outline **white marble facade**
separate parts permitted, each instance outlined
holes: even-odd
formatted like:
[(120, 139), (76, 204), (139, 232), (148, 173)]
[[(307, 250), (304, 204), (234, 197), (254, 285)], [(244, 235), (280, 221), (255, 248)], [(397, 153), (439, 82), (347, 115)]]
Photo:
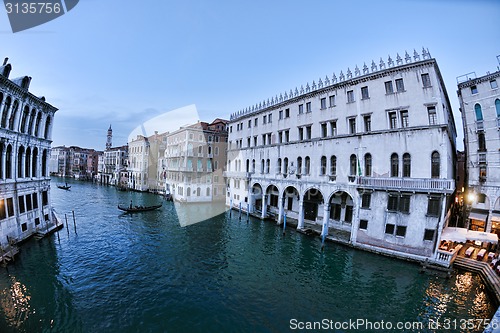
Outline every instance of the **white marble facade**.
[(436, 60), (424, 48), (423, 53), (392, 59), (358, 69), (323, 79), (290, 91), (233, 114), (229, 123), (229, 135), (226, 204), (236, 208), (240, 207), (263, 217), (273, 217), (281, 224), (284, 216), (297, 220), (298, 228), (304, 228), (314, 224), (321, 225), (324, 234), (344, 234), (351, 245), (419, 260), (431, 259), (435, 257), (439, 237), (447, 216), (451, 194), (455, 191), (454, 171), (456, 130), (448, 97)]

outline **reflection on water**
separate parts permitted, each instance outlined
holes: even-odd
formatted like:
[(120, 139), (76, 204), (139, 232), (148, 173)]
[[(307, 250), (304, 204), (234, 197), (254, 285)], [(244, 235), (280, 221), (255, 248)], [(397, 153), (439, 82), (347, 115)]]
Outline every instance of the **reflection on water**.
[[(59, 235), (40, 241), (33, 240), (24, 245), (16, 262), (7, 269), (0, 269), (0, 332), (187, 332), (281, 332), (290, 330), (290, 320), (312, 321), (326, 319), (340, 321), (363, 319), (374, 321), (418, 321), (424, 323), (439, 319), (490, 318), (495, 310), (478, 275), (458, 271), (449, 280), (419, 273), (419, 266), (330, 243), (321, 251), (321, 240), (290, 231), (284, 237), (281, 229), (273, 224), (254, 219), (239, 219), (238, 213), (226, 213), (201, 223), (181, 227), (173, 203), (164, 202), (160, 210), (135, 214), (125, 214), (118, 211), (117, 204), (133, 200), (134, 204), (149, 205), (158, 202), (158, 197), (149, 194), (117, 191), (111, 187), (104, 187), (73, 181), (71, 191), (52, 191), (53, 204), (61, 216), (68, 215), (71, 228), (62, 230)], [(72, 225), (72, 209), (75, 213), (78, 235)], [(413, 332), (435, 332), (431, 330), (416, 330)]]
[(20, 328), (24, 322), (29, 317), (31, 310), (30, 301), (31, 297), (28, 292), (26, 286), (17, 281), (15, 277), (11, 277), (11, 282), (10, 286), (0, 291), (0, 303), (8, 325), (14, 328)]

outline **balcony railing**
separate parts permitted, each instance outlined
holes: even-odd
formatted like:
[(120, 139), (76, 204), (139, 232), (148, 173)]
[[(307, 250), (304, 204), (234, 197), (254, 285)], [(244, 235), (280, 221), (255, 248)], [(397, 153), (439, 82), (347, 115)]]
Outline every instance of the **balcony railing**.
[(417, 178), (377, 177), (357, 177), (358, 186), (376, 189), (388, 190), (400, 190), (441, 192), (448, 193), (453, 193), (455, 189), (455, 181), (449, 179)]

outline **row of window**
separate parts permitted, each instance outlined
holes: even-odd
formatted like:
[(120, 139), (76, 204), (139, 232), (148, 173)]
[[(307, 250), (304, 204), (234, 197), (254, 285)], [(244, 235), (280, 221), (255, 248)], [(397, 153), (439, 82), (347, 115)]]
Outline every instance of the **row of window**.
[[(478, 123), (478, 130), (482, 130), (483, 129), (482, 125), (483, 117), (482, 108), (480, 104), (478, 103), (477, 102), (474, 106), (474, 110), (476, 118), (476, 120)], [(500, 99), (496, 99), (495, 101), (496, 117), (499, 118), (500, 118)]]
[[(274, 171), (278, 174), (296, 173), (298, 175), (311, 175), (311, 160), (308, 155), (303, 159), (300, 155), (296, 161), (296, 165), (286, 157), (284, 158), (278, 158)], [(400, 158), (397, 153), (393, 153), (390, 158), (390, 177), (411, 177), (411, 156), (408, 152), (402, 155), (402, 172), (400, 172)], [(373, 166), (373, 156), (369, 153), (364, 154), (364, 170), (361, 170), (361, 166), (356, 155), (351, 153), (349, 166), (350, 176), (359, 175), (372, 176)], [(337, 158), (334, 154), (328, 159), (326, 155), (321, 157), (320, 161), (319, 176), (327, 175), (332, 176), (337, 176)], [(437, 151), (431, 152), (431, 178), (440, 178), (440, 155)], [(270, 159), (262, 159), (260, 166), (260, 174), (269, 174), (271, 169), (271, 163)], [(253, 159), (250, 166), (250, 160), (247, 158), (245, 172), (255, 172), (257, 160)], [(241, 160), (235, 160), (234, 167), (234, 171), (241, 172)], [(228, 163), (228, 170), (231, 171), (231, 160)]]
[[(401, 110), (397, 111), (387, 111), (388, 129), (406, 128), (410, 126), (408, 110)], [(356, 116), (346, 118), (348, 134), (367, 133), (372, 131), (372, 123), (371, 114), (362, 115), (364, 129), (363, 133), (358, 131), (357, 118)], [(320, 130), (319, 137), (324, 138), (333, 137), (338, 135), (337, 126), (337, 119), (328, 121), (320, 122)], [(313, 140), (313, 133), (312, 124), (297, 126), (297, 141)], [(435, 106), (427, 106), (428, 122), (429, 125), (438, 125), (437, 115)], [(278, 143), (286, 143), (290, 142), (290, 129), (278, 130)], [(272, 141), (272, 133), (266, 133), (261, 135), (260, 145), (275, 144)], [(247, 148), (259, 146), (258, 136), (253, 136), (253, 142), (251, 137), (247, 137)], [(243, 138), (235, 141), (237, 150), (243, 148)], [(232, 142), (231, 141), (229, 149), (231, 149)]]
[[(491, 90), (492, 89), (496, 89), (498, 88), (498, 84), (496, 80), (494, 79), (489, 81)], [(479, 93), (478, 89), (476, 85), (474, 85), (470, 87), (471, 94), (477, 94)]]
[(48, 139), (51, 125), (51, 117), (47, 116), (45, 120), (45, 125), (43, 133), (41, 133), (40, 129), (42, 121), (42, 112), (38, 111), (34, 108), (30, 110), (27, 104), (22, 112), (20, 122), (18, 118), (20, 102), (17, 99), (12, 102), (11, 95), (4, 98), (4, 94), (0, 92), (0, 107), (2, 111), (0, 119), (0, 127), (3, 128), (13, 130), (17, 130), (22, 133), (37, 136), (41, 135), (43, 138)]
[[(19, 214), (35, 210), (39, 208), (38, 201), (38, 193), (37, 192), (29, 194), (18, 196), (18, 208)], [(7, 198), (5, 199), (0, 199), (0, 220), (3, 220), (7, 218), (17, 216), (14, 212), (14, 205), (13, 198)], [(42, 195), (42, 205), (48, 205), (48, 192), (43, 190)]]
[[(389, 193), (387, 203), (387, 212), (399, 212), (407, 214), (411, 212), (410, 211), (411, 193)], [(440, 204), (441, 200), (439, 196), (428, 196), (427, 216), (439, 217), (440, 213)], [(372, 192), (363, 192), (361, 199), (361, 208), (365, 209), (369, 209), (371, 205), (371, 200)]]
[[(384, 82), (386, 95), (405, 92), (405, 88), (403, 78), (393, 80)], [(327, 100), (330, 108), (336, 106), (336, 95), (329, 95), (331, 96), (320, 98), (320, 109), (322, 110), (327, 109)], [(298, 114), (308, 113), (312, 112), (312, 106), (311, 102), (307, 102), (304, 104), (298, 104)], [(426, 88), (431, 87), (431, 81), (428, 72), (421, 75), (423, 87)], [(368, 85), (360, 88), (361, 95), (361, 99), (365, 100), (370, 98)], [(346, 92), (347, 103), (355, 103), (355, 90), (350, 90)], [(290, 117), (290, 109), (286, 108), (285, 110), (280, 110), (278, 114), (279, 116), (279, 120)], [(272, 123), (272, 113), (269, 113), (262, 116), (262, 124)], [(252, 122), (254, 127), (257, 127), (259, 123), (259, 118), (254, 118), (254, 120), (248, 120), (248, 128), (252, 128)], [(237, 124), (236, 130), (239, 131), (244, 129), (244, 123), (242, 122)], [(232, 126), (229, 127), (229, 132), (232, 133)]]
[[(17, 155), (17, 177), (22, 178), (39, 177), (38, 171), (39, 165), (38, 158), (39, 160), (39, 152), (37, 147), (31, 149), (31, 147), (25, 148), (24, 146), (20, 146)], [(0, 179), (14, 179), (14, 157), (13, 148), (10, 144), (5, 147), (3, 143), (0, 143)], [(43, 177), (47, 176), (47, 150), (44, 149), (41, 155), (42, 162), (41, 165), (41, 176)]]

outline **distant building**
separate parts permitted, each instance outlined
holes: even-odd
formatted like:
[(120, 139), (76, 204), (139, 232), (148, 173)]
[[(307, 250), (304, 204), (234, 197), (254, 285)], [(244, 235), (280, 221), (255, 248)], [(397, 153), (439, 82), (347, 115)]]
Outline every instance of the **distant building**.
[(49, 165), (52, 130), (52, 126), (57, 108), (47, 103), (44, 97), (38, 97), (29, 92), (31, 77), (25, 76), (15, 79), (9, 79), (11, 66), (6, 58), (0, 69), (0, 212), (0, 246), (4, 247), (9, 243), (21, 241), (29, 237), (42, 228), (46, 228), (53, 223), (52, 209), (50, 199), (50, 188)]
[(466, 222), (468, 229), (472, 230), (489, 232), (500, 235), (500, 139), (499, 135), (500, 125), (500, 70), (477, 78), (474, 73), (459, 78), (465, 81), (458, 83), (458, 94), (463, 121), (466, 163), (467, 188), (465, 197), (466, 203), (470, 209), (467, 213)]
[(421, 54), (415, 53), (376, 63), (328, 77), (280, 94), (232, 115), (229, 124), (229, 138), (227, 175), (228, 181), (226, 204), (235, 208), (240, 207), (264, 218), (273, 218), (283, 224), (283, 216), (296, 221), (299, 229), (321, 229), (323, 234), (360, 248), (416, 260), (438, 260), (438, 247), (441, 233), (446, 223), (455, 188), (456, 130), (448, 95), (436, 61), (425, 48)]
[(97, 177), (94, 178), (101, 184), (114, 185), (123, 185), (127, 183), (126, 176), (126, 172), (128, 164), (128, 146), (126, 145), (118, 147), (112, 147), (112, 130), (111, 124), (107, 132), (105, 150), (101, 156), (101, 154), (97, 155)]
[(91, 180), (97, 173), (98, 153), (93, 149), (83, 148), (75, 146), (65, 147), (67, 146), (60, 146), (52, 148), (50, 162), (50, 174), (62, 177), (70, 177), (83, 180)]
[(227, 120), (217, 119), (210, 123), (202, 122), (182, 127), (178, 130), (167, 135), (167, 144), (162, 165), (162, 176), (165, 182), (165, 192), (172, 194), (174, 200), (182, 202), (202, 202), (225, 201), (225, 180), (223, 174), (226, 162), (227, 136)]

